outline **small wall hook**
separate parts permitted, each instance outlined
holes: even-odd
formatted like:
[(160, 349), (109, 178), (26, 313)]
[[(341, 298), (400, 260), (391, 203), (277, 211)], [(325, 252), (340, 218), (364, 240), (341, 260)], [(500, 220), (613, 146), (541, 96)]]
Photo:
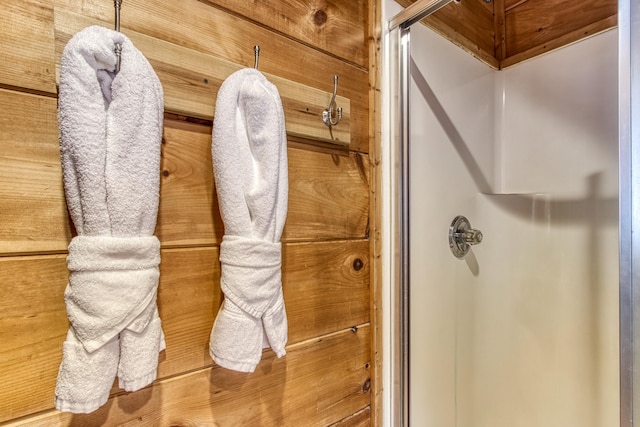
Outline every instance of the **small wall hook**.
[(255, 45), (254, 48), (254, 68), (257, 69), (258, 69), (259, 57), (260, 51), (260, 47), (259, 45)]
[(338, 82), (338, 76), (334, 74), (334, 86), (333, 95), (330, 102), (329, 107), (323, 111), (323, 115), (322, 117), (323, 121), (326, 126), (331, 127), (339, 124), (342, 118), (342, 107), (337, 107), (337, 119), (334, 123), (333, 116), (333, 110), (336, 105), (335, 100), (337, 92)]
[[(114, 0), (115, 16), (115, 31), (120, 32), (120, 12), (122, 0)], [(116, 43), (114, 50), (116, 56), (116, 60), (115, 73), (120, 72), (121, 56), (122, 47), (120, 43)]]

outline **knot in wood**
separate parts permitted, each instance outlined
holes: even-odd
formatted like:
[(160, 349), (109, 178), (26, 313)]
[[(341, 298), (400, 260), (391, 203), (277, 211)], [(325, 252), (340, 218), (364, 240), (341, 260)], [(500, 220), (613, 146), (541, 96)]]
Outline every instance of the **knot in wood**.
[(313, 17), (315, 25), (320, 26), (326, 23), (327, 19), (327, 15), (325, 11), (323, 10), (319, 10), (315, 12)]

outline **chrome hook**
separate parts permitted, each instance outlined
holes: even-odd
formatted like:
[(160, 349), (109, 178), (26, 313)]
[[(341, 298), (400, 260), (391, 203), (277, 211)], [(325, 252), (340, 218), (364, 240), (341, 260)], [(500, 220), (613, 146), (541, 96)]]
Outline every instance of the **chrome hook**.
[(257, 71), (258, 67), (259, 59), (260, 47), (259, 45), (255, 45), (254, 48), (254, 67)]
[(341, 122), (342, 116), (342, 107), (337, 107), (337, 119), (334, 123), (333, 118), (333, 110), (335, 106), (336, 108), (335, 100), (337, 92), (338, 82), (338, 76), (334, 74), (334, 86), (333, 95), (328, 108), (323, 111), (323, 115), (322, 117), (323, 121), (326, 126), (331, 127), (336, 125)]
[[(120, 32), (120, 12), (122, 0), (114, 0), (115, 16), (115, 31)], [(116, 56), (116, 60), (115, 73), (120, 72), (121, 56), (122, 47), (120, 43), (116, 43), (114, 50)]]

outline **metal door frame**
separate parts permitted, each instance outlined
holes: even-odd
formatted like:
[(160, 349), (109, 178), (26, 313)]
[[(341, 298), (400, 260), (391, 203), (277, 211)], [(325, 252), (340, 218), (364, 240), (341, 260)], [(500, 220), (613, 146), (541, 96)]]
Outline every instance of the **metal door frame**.
[(636, 395), (635, 390), (640, 388), (640, 374), (635, 367), (640, 367), (640, 237), (640, 145), (640, 5), (637, 0), (618, 0), (618, 8), (619, 54), (618, 58), (619, 110), (619, 193), (620, 301), (620, 427), (630, 427), (634, 426), (634, 414), (640, 410), (640, 393)]
[[(620, 427), (633, 427), (634, 412), (640, 411), (640, 393), (634, 394), (635, 386), (640, 390), (640, 3), (636, 0), (618, 0), (619, 149), (619, 251), (620, 363)], [(409, 360), (409, 238), (410, 234), (409, 201), (409, 142), (408, 138), (409, 120), (410, 42), (410, 26), (452, 1), (448, 0), (418, 0), (389, 20), (386, 30), (388, 43), (395, 45), (389, 48), (391, 99), (395, 105), (391, 110), (390, 124), (391, 138), (390, 160), (393, 177), (389, 195), (392, 199), (391, 220), (391, 254), (390, 259), (392, 300), (390, 304), (391, 326), (391, 363), (389, 405), (392, 425), (402, 427), (409, 426), (409, 385), (410, 381)]]
[(409, 319), (410, 263), (409, 242), (410, 234), (409, 201), (409, 113), (410, 55), (410, 26), (451, 2), (453, 0), (418, 0), (389, 20), (387, 30), (390, 34), (388, 40), (395, 48), (390, 56), (392, 72), (390, 78), (396, 82), (391, 84), (392, 97), (397, 103), (395, 111), (398, 115), (390, 119), (396, 122), (391, 125), (392, 137), (391, 162), (396, 168), (391, 190), (394, 207), (393, 236), (391, 246), (394, 256), (391, 262), (392, 279), (397, 285), (392, 284), (392, 346), (391, 399), (392, 421), (394, 426), (403, 427), (409, 426), (410, 401), (409, 388), (410, 382), (409, 343), (410, 325)]

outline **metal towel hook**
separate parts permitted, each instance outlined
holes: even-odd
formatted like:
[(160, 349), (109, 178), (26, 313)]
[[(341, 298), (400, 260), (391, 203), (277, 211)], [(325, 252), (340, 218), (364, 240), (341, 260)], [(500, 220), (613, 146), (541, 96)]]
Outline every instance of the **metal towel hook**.
[(260, 47), (259, 45), (255, 45), (254, 48), (254, 67), (257, 71), (258, 68), (259, 58), (260, 51)]
[(323, 111), (322, 117), (323, 121), (326, 126), (331, 127), (339, 124), (342, 118), (342, 107), (337, 107), (337, 119), (334, 123), (333, 116), (333, 110), (336, 105), (335, 100), (337, 92), (338, 82), (338, 76), (334, 74), (334, 86), (333, 95), (330, 102), (329, 107)]
[[(114, 0), (115, 16), (115, 31), (120, 32), (120, 12), (122, 0)], [(114, 50), (116, 56), (116, 60), (115, 73), (117, 73), (120, 71), (121, 57), (122, 45), (116, 42)]]

